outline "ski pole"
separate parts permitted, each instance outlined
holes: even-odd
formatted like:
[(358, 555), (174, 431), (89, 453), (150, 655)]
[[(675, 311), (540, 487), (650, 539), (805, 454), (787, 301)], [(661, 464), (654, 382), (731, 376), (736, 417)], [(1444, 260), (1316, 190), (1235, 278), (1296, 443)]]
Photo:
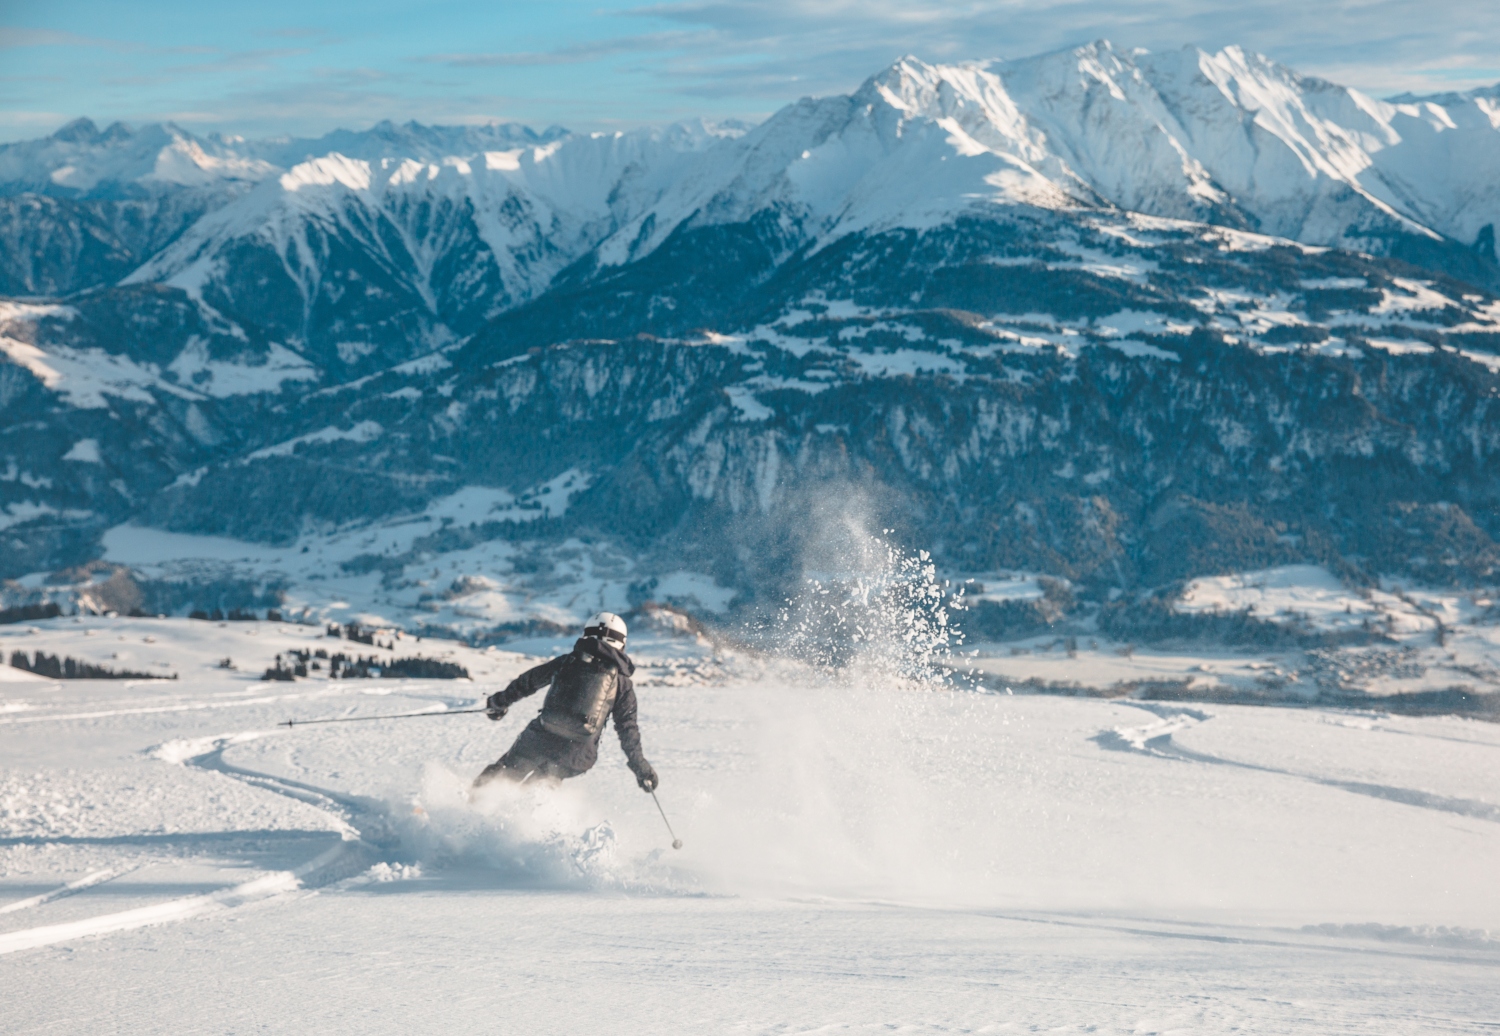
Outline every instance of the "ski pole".
[(676, 850), (680, 850), (683, 844), (681, 840), (676, 837), (672, 829), (669, 821), (656, 795), (654, 788), (650, 792), (668, 830), (672, 838), (672, 848)]
[(291, 727), (298, 724), (306, 725), (311, 724), (334, 723), (390, 719), (413, 718), (428, 716), (449, 716), (470, 713), (486, 712), (487, 708), (472, 708), (474, 709), (434, 711), (403, 714), (392, 714), (371, 716), (326, 718), (297, 721), (290, 719), (277, 724)]

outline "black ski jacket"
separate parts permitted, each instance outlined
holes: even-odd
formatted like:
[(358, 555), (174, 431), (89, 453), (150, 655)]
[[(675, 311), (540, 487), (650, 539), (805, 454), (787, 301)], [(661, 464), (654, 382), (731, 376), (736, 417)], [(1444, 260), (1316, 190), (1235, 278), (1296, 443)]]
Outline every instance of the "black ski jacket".
[[(588, 637), (577, 640), (574, 650), (584, 649), (613, 663), (619, 674), (619, 684), (611, 715), (622, 748), (633, 771), (646, 764), (637, 721), (637, 701), (631, 679), (635, 666), (625, 653), (599, 638)], [(589, 740), (572, 741), (546, 730), (537, 717), (523, 731), (506, 756), (552, 762), (579, 775), (591, 768), (597, 760), (598, 742), (604, 731)], [(494, 699), (507, 707), (549, 686), (554, 674), (571, 658), (570, 653), (528, 670), (517, 677)]]

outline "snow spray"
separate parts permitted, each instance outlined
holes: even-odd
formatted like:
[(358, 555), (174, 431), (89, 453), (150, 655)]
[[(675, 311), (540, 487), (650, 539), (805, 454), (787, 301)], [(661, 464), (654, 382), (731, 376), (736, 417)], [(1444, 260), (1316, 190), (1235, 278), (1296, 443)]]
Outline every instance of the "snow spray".
[(933, 770), (952, 771), (949, 755), (935, 768), (932, 753), (947, 753), (943, 732), (962, 724), (966, 696), (953, 693), (946, 663), (960, 636), (950, 623), (950, 611), (962, 599), (947, 592), (927, 551), (906, 552), (881, 534), (869, 534), (857, 517), (842, 515), (823, 529), (808, 557), (804, 584), (771, 621), (754, 631), (757, 642), (774, 655), (761, 680), (735, 697), (751, 743), (738, 779), (721, 782), (692, 818), (693, 841), (705, 886), (731, 891), (756, 889), (839, 895), (930, 895), (946, 884), (951, 847), (931, 829), (933, 818), (954, 813), (953, 790), (935, 785)]
[(848, 548), (842, 554), (843, 565), (833, 572), (809, 575), (801, 592), (781, 609), (774, 623), (762, 627), (759, 639), (775, 653), (819, 669), (841, 681), (901, 685), (915, 689), (941, 686), (950, 675), (945, 661), (963, 637), (949, 625), (949, 606), (962, 607), (962, 589), (950, 599), (927, 550), (912, 555), (887, 541), (850, 528)]
[(469, 779), (431, 762), (424, 769), (419, 796), (401, 826), (400, 841), (417, 859), (444, 867), (475, 868), (489, 872), (503, 887), (556, 889), (650, 887), (650, 876), (638, 874), (635, 865), (618, 857), (616, 832), (602, 810), (581, 787), (496, 780), (474, 789)]

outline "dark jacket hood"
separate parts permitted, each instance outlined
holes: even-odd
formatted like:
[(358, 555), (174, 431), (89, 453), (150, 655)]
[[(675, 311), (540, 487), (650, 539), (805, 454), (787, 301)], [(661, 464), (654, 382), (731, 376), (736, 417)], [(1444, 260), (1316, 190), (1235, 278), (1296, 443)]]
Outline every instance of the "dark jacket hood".
[(574, 647), (575, 651), (582, 649), (611, 661), (621, 673), (628, 677), (633, 675), (635, 667), (630, 658), (621, 650), (609, 643), (597, 637), (585, 637), (577, 640)]

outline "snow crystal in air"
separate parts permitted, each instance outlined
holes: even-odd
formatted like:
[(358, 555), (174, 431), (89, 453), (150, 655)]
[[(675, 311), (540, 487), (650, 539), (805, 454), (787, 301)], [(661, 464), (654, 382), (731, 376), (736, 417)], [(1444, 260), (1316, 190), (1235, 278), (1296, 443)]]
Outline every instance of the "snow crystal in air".
[(943, 661), (962, 637), (949, 624), (949, 597), (927, 550), (911, 554), (880, 536), (870, 535), (850, 521), (835, 537), (843, 541), (824, 563), (832, 567), (808, 576), (800, 594), (788, 601), (772, 627), (764, 631), (768, 643), (778, 654), (833, 671), (856, 670), (859, 679), (923, 685), (943, 682), (947, 674)]

